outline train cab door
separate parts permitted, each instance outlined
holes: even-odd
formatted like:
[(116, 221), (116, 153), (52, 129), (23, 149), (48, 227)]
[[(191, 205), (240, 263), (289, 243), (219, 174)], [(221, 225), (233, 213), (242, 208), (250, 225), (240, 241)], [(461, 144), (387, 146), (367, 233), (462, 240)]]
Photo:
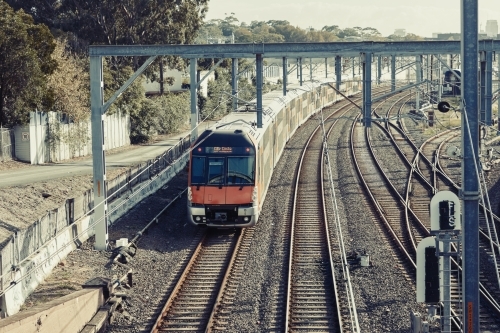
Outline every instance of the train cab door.
[(207, 185), (205, 188), (204, 196), (204, 200), (205, 204), (210, 205), (218, 205), (226, 203), (226, 195), (225, 176), (225, 157), (209, 157), (208, 160), (208, 173)]

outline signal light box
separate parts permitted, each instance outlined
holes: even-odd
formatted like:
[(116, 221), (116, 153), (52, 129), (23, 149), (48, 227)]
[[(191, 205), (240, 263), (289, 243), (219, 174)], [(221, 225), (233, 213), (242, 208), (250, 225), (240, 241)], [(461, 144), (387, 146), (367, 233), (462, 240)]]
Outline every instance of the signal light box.
[(417, 277), (416, 286), (417, 302), (421, 303), (436, 304), (439, 302), (440, 296), (439, 265), (438, 257), (436, 255), (436, 238), (432, 236), (423, 239), (418, 245), (417, 250)]
[(431, 234), (435, 234), (450, 231), (461, 231), (461, 206), (460, 201), (457, 195), (450, 191), (440, 191), (435, 194), (431, 200), (430, 205)]

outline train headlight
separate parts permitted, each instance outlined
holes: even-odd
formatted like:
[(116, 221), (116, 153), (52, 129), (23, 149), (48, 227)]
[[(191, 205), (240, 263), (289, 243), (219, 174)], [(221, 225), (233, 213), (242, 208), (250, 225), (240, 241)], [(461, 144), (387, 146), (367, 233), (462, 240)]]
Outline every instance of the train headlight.
[(190, 187), (188, 187), (188, 190), (187, 197), (190, 202), (192, 199), (192, 191)]
[(252, 194), (252, 201), (255, 202), (257, 201), (258, 194), (258, 190), (257, 186), (255, 186)]
[(250, 218), (247, 216), (246, 216), (243, 218), (244, 222), (249, 222)]
[(201, 217), (200, 216), (196, 216), (195, 220), (198, 222), (202, 221), (201, 220)]

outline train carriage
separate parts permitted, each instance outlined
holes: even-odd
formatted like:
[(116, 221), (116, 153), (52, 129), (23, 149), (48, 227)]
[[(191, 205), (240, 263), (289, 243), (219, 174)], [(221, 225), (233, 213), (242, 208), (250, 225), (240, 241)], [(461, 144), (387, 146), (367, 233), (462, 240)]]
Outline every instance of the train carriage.
[[(274, 169), (284, 149), (285, 145), (300, 125), (323, 107), (330, 105), (340, 97), (329, 87), (318, 84), (308, 84), (289, 92), (285, 98), (280, 92), (272, 92), (263, 96), (262, 128), (256, 128), (256, 111), (239, 110), (230, 113), (210, 128), (204, 131), (192, 145), (189, 166), (188, 189), (188, 216), (193, 224), (215, 227), (251, 227), (257, 222)], [(358, 91), (360, 81), (345, 82), (348, 96), (352, 90)]]

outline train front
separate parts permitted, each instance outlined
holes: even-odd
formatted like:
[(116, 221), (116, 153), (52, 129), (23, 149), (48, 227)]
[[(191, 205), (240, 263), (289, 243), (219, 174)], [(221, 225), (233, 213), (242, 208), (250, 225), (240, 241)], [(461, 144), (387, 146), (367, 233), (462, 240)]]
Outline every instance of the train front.
[(189, 169), (188, 192), (188, 213), (191, 221), (197, 225), (205, 225), (215, 227), (249, 227), (255, 224), (258, 217), (258, 201), (256, 181), (256, 160), (255, 145), (247, 134), (240, 130), (207, 130), (197, 139), (191, 152)]

